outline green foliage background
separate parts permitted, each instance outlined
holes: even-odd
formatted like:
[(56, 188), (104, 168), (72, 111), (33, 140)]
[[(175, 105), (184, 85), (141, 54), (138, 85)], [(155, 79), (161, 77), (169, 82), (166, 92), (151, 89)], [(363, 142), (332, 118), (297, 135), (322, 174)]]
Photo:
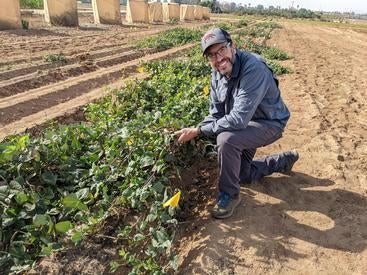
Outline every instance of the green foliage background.
[(20, 0), (20, 4), (21, 8), (32, 9), (43, 9), (43, 0)]

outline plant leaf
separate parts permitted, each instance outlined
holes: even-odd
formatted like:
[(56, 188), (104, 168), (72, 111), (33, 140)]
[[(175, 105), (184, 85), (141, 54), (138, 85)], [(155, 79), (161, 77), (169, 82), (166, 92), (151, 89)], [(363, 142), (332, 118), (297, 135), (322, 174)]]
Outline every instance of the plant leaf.
[(22, 192), (20, 192), (16, 194), (15, 199), (16, 200), (18, 204), (22, 205), (28, 201), (28, 197), (26, 193)]
[(63, 198), (62, 203), (65, 207), (69, 208), (76, 209), (84, 211), (88, 211), (88, 207), (82, 202), (73, 194), (71, 195), (69, 195)]
[(36, 214), (33, 218), (33, 225), (37, 227), (40, 227), (44, 225), (48, 225), (49, 223), (49, 216), (47, 215), (42, 215)]
[(64, 221), (57, 223), (55, 226), (55, 230), (60, 233), (65, 233), (67, 232), (73, 227), (70, 221)]
[(145, 167), (150, 166), (154, 164), (154, 159), (150, 156), (146, 156), (142, 158), (141, 161), (142, 167)]
[(48, 184), (55, 185), (57, 180), (57, 175), (53, 174), (52, 172), (47, 171), (45, 172), (41, 175), (42, 180), (46, 183)]
[(80, 242), (82, 238), (82, 234), (79, 230), (78, 232), (75, 232), (71, 238), (72, 241), (76, 244)]

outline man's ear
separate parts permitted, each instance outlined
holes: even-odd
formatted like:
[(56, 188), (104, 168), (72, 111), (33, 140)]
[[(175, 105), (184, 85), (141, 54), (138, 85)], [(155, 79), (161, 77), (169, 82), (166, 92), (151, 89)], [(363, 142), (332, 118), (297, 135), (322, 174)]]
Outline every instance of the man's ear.
[(231, 47), (232, 54), (235, 54), (236, 51), (234, 50), (236, 49), (235, 44), (232, 44)]
[(231, 50), (233, 54), (235, 51), (236, 46), (234, 42), (231, 42)]

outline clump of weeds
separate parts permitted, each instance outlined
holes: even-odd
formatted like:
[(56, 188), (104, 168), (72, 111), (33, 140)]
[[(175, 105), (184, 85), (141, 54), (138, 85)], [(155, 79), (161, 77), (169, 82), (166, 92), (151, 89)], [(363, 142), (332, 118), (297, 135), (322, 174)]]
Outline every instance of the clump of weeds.
[(64, 54), (63, 53), (59, 53), (57, 54), (48, 54), (44, 56), (44, 60), (47, 62), (53, 63), (56, 62), (61, 62), (66, 63), (67, 61), (67, 60)]

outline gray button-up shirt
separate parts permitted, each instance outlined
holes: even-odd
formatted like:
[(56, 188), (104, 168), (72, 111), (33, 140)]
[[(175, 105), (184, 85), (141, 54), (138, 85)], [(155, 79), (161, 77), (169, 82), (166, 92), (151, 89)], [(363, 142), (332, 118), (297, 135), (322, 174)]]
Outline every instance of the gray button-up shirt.
[(288, 121), (290, 114), (280, 95), (280, 91), (278, 87), (278, 81), (272, 71), (261, 57), (255, 54), (243, 51), (237, 49), (236, 52), (231, 77), (228, 79), (217, 71), (213, 71), (211, 83), (209, 115), (199, 124), (202, 134), (206, 136), (211, 136), (216, 135), (224, 131), (232, 131), (245, 129), (250, 121), (265, 121), (283, 129)]

